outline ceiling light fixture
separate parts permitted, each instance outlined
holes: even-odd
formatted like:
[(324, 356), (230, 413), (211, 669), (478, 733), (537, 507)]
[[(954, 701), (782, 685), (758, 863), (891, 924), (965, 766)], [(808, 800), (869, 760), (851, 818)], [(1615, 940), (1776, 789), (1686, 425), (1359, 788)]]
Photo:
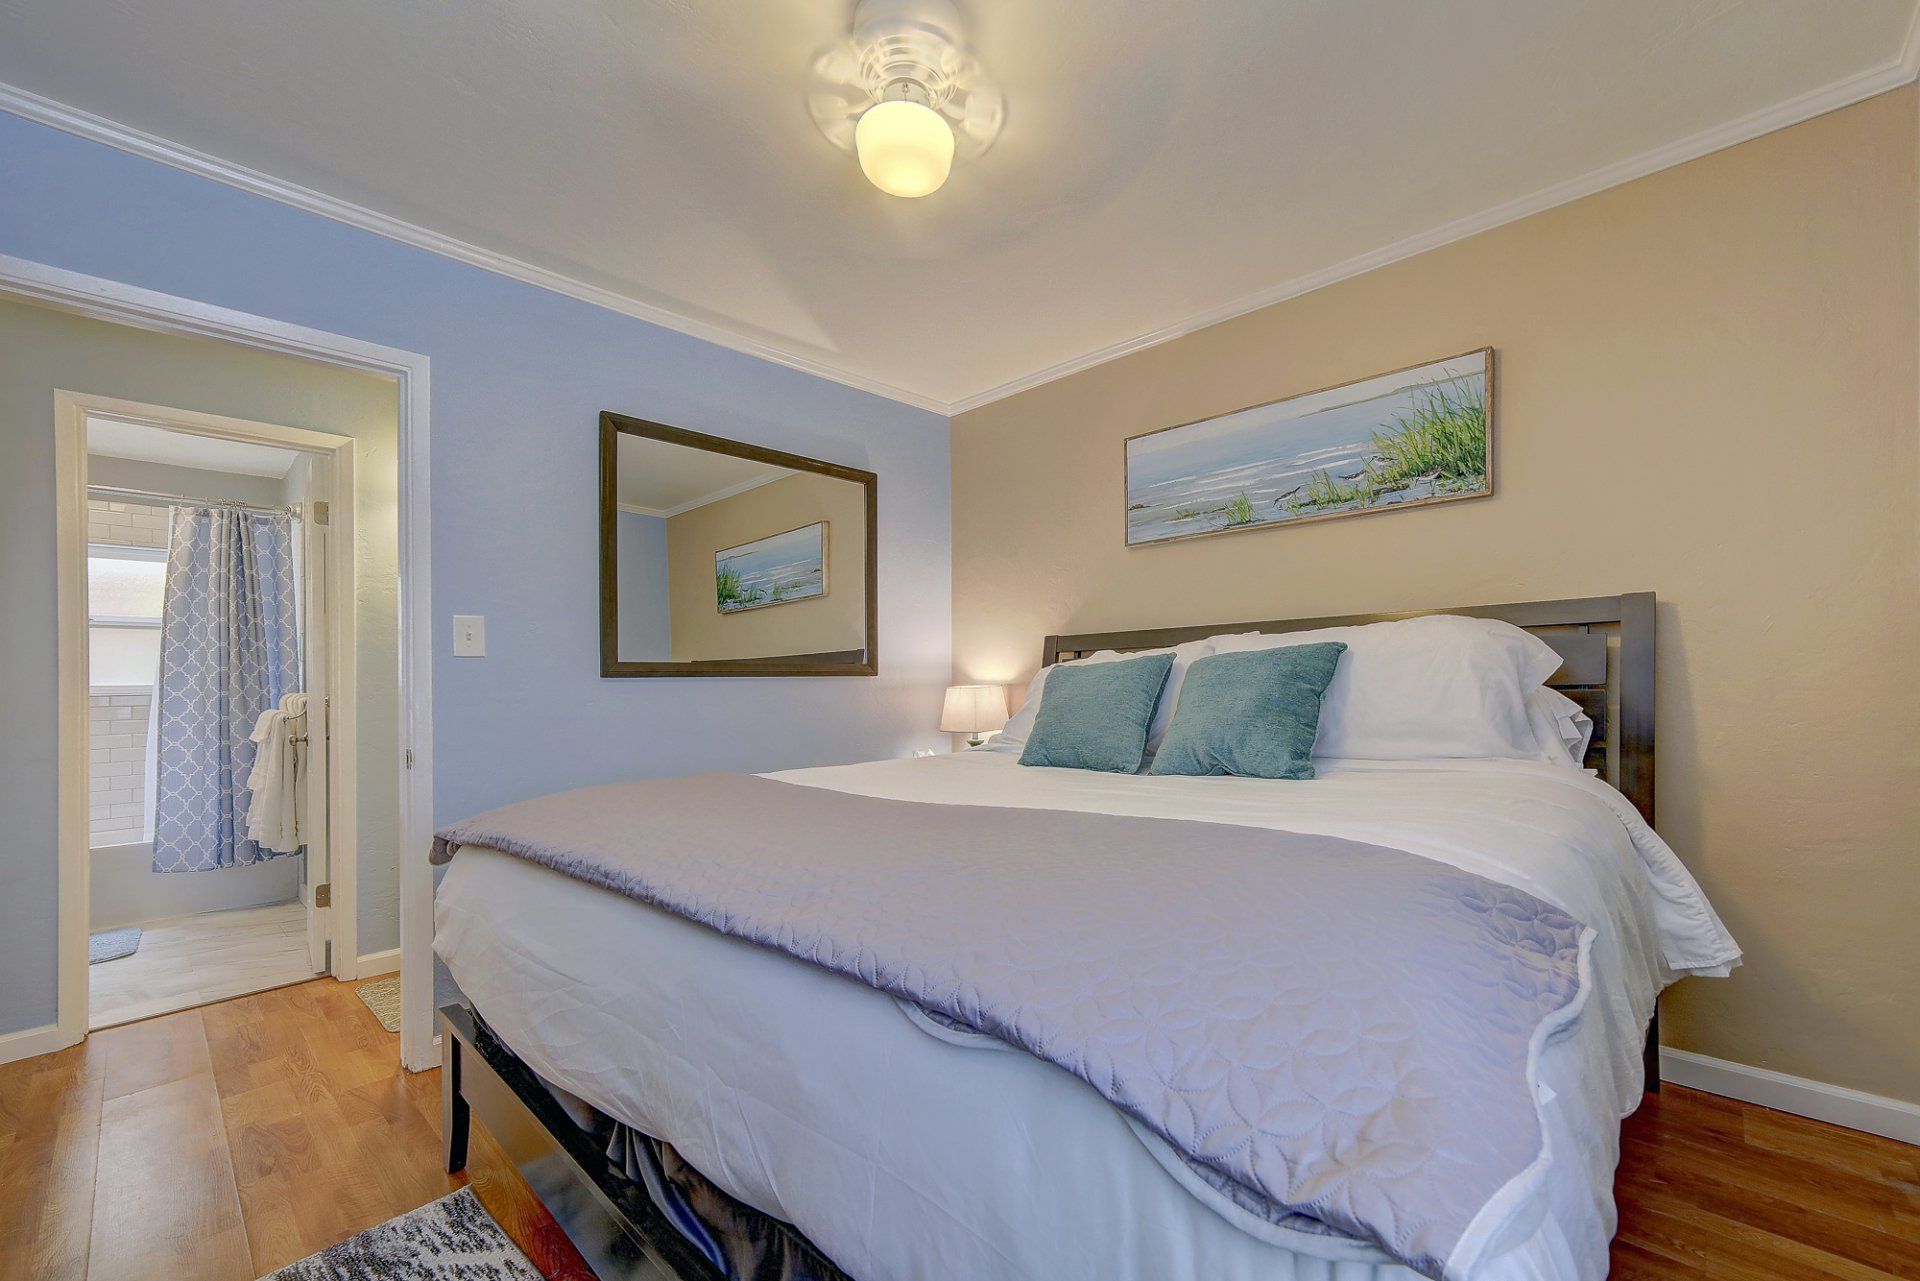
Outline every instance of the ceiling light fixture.
[(837, 146), (856, 155), (864, 175), (883, 192), (908, 199), (928, 195), (943, 186), (956, 159), (974, 159), (987, 150), (998, 135), (1004, 114), (1000, 92), (964, 48), (959, 15), (951, 0), (861, 0), (854, 12), (851, 37), (816, 56), (808, 102), (811, 116), (824, 135)]

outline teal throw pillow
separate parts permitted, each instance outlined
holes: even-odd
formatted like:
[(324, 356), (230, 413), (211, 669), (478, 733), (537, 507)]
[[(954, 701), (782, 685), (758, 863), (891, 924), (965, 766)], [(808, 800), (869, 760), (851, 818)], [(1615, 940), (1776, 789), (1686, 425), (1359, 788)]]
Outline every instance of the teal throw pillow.
[(1034, 726), (1020, 758), (1020, 764), (1131, 773), (1139, 771), (1157, 702), (1172, 667), (1174, 656), (1168, 653), (1108, 662), (1065, 665), (1051, 671), (1041, 688), (1041, 700)]
[(1324, 696), (1346, 644), (1331, 642), (1214, 655), (1197, 660), (1187, 671), (1173, 719), (1151, 768), (1153, 775), (1231, 775), (1276, 779), (1307, 780), (1316, 776), (1311, 758)]

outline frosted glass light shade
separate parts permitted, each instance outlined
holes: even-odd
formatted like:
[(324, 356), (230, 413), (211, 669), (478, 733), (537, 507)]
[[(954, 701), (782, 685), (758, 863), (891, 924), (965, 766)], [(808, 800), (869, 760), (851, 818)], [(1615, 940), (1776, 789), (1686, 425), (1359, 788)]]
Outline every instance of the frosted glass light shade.
[(1003, 685), (964, 685), (948, 687), (939, 728), (942, 732), (975, 734), (1002, 729), (1008, 718), (1006, 691)]
[(926, 196), (942, 187), (950, 172), (956, 146), (952, 129), (938, 113), (923, 104), (905, 99), (895, 99), (878, 103), (861, 115), (855, 127), (855, 149), (863, 172), (877, 188), (892, 195), (910, 198)]

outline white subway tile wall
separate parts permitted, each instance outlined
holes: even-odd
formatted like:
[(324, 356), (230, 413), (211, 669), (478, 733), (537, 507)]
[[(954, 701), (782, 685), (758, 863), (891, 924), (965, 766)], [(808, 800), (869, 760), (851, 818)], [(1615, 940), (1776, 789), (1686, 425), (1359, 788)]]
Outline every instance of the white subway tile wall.
[(152, 690), (132, 687), (101, 687), (90, 692), (90, 845), (96, 847), (142, 841), (145, 825), (145, 775)]
[(168, 543), (170, 508), (136, 503), (127, 503), (90, 498), (88, 502), (88, 543), (164, 549)]

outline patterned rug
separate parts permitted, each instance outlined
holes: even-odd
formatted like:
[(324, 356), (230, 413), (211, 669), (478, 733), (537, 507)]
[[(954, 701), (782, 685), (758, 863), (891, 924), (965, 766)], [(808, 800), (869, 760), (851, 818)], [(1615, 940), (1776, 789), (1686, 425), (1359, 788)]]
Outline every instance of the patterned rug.
[(385, 1030), (390, 1033), (398, 1033), (400, 1029), (401, 1007), (401, 984), (398, 975), (361, 983), (356, 990), (358, 996), (373, 1013)]
[(138, 949), (142, 936), (142, 930), (138, 927), (126, 927), (91, 933), (88, 940), (89, 964), (96, 964), (132, 955)]
[(543, 1281), (542, 1277), (480, 1204), (470, 1189), (463, 1188), (437, 1201), (390, 1220), (269, 1275), (261, 1281)]

